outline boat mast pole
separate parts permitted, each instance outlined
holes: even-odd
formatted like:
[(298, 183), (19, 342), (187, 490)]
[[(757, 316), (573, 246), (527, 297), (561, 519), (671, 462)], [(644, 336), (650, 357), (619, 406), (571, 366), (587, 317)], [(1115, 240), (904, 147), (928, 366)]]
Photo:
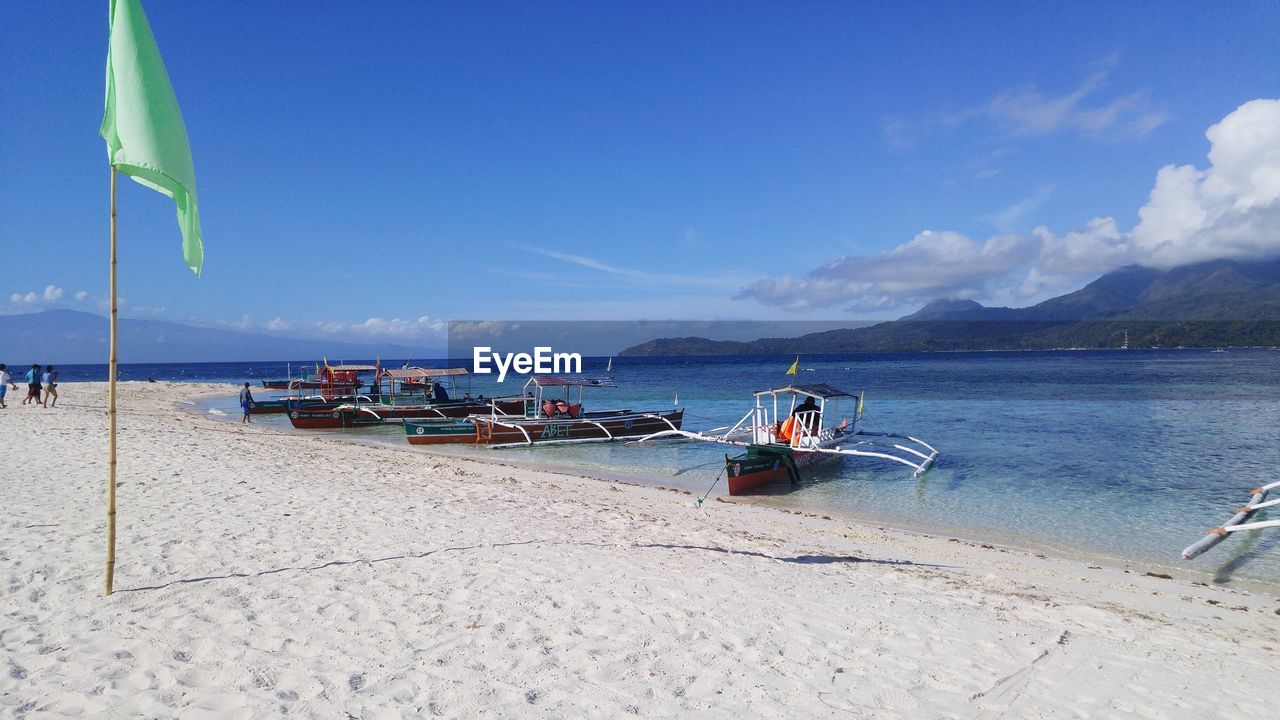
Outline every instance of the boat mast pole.
[(104, 596), (110, 596), (113, 591), (113, 579), (115, 564), (116, 515), (117, 418), (116, 399), (117, 367), (117, 326), (118, 322), (117, 283), (117, 172), (112, 164), (110, 178), (110, 193), (109, 308), (108, 419), (108, 461), (107, 539)]

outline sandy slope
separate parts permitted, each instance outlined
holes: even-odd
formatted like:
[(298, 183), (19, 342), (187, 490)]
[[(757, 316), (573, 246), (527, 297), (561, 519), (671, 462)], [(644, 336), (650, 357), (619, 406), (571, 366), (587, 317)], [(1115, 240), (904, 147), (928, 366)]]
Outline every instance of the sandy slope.
[(175, 402), (211, 390), (206, 386), (130, 383), (123, 390), (118, 593), (102, 598), (105, 426), (103, 385), (67, 383), (57, 412), (16, 406), (0, 412), (0, 497), (0, 716), (262, 717), (283, 714), (322, 717), (674, 717), (1275, 717), (1266, 694), (1280, 659), (1280, 605), (1274, 597), (1145, 576), (1077, 561), (723, 503), (699, 510), (687, 495), (458, 459), (441, 459), (411, 448), (363, 448), (328, 438), (239, 427), (174, 410)]

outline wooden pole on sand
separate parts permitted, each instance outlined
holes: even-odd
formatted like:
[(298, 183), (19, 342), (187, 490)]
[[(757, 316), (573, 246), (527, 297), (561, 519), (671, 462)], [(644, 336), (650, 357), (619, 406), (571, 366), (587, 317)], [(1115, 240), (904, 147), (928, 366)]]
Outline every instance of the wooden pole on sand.
[(112, 595), (115, 560), (116, 512), (116, 427), (117, 423), (116, 404), (117, 357), (117, 260), (116, 169), (112, 165), (110, 183), (110, 304), (109, 327), (108, 432), (108, 490), (106, 568), (104, 596)]

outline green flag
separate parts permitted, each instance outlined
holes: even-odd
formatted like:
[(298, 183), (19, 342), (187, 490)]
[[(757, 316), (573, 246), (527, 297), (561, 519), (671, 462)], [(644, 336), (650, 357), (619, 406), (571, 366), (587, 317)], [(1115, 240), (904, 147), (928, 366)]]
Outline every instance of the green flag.
[(178, 104), (146, 17), (138, 0), (110, 0), (110, 33), (106, 77), (105, 112), (100, 134), (106, 140), (110, 164), (136, 181), (173, 199), (177, 206), (177, 216), (183, 239), (183, 253), (186, 264), (199, 276), (204, 259), (193, 164), (187, 135)]

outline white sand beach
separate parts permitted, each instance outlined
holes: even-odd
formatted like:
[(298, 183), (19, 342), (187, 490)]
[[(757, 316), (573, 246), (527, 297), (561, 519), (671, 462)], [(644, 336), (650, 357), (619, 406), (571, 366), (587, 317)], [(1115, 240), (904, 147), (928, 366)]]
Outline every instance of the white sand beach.
[(431, 454), (419, 448), (367, 447), (324, 436), (234, 425), (180, 409), (179, 403), (233, 387), (167, 383), (122, 385), (117, 593), (102, 598), (105, 513), (105, 384), (66, 382), (56, 411), (17, 405), (0, 412), (0, 496), (0, 715), (11, 717), (490, 717), (1275, 718), (1271, 689), (1280, 660), (1280, 600), (1271, 596), (1045, 554), (723, 502), (699, 509), (687, 494)]

